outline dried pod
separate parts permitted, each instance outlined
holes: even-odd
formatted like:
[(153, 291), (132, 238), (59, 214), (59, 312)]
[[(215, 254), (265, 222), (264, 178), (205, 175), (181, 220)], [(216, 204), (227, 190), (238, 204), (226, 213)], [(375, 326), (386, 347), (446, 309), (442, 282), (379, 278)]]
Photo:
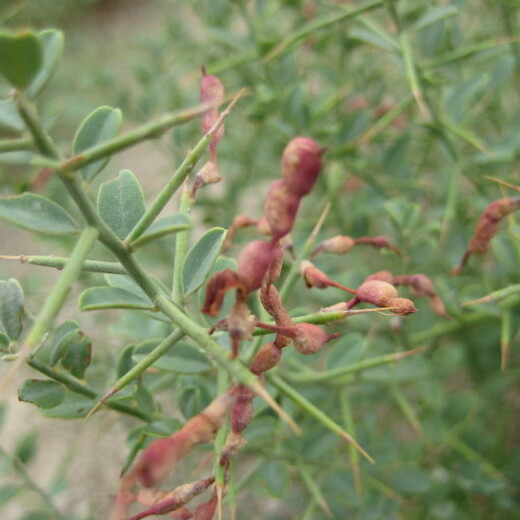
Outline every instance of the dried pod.
[(520, 197), (506, 198), (497, 200), (488, 205), (482, 214), (478, 221), (473, 235), (459, 265), (452, 270), (452, 274), (459, 274), (462, 269), (467, 262), (471, 254), (483, 254), (488, 250), (490, 241), (497, 234), (501, 220), (506, 216), (520, 208)]
[(210, 278), (206, 287), (205, 303), (202, 309), (202, 312), (210, 316), (215, 317), (218, 315), (222, 306), (225, 294), (230, 290), (242, 287), (242, 284), (237, 273), (236, 273), (230, 269), (225, 269), (216, 273)]
[(272, 342), (263, 345), (258, 351), (255, 356), (253, 360), (250, 368), (251, 372), (256, 374), (260, 374), (269, 370), (278, 364), (281, 358), (281, 349)]
[(271, 242), (267, 242), (260, 240), (256, 240), (249, 243), (241, 252), (238, 258), (238, 264), (237, 273), (240, 281), (248, 294), (260, 288), (270, 264), (275, 243)]
[(382, 281), (393, 284), (393, 278), (392, 274), (388, 271), (383, 270), (372, 274), (365, 278), (365, 282), (367, 281), (371, 281), (375, 280)]
[(239, 385), (235, 403), (232, 410), (231, 417), (231, 423), (232, 431), (236, 433), (241, 433), (249, 424), (254, 414), (254, 409), (253, 402), (254, 394), (246, 387)]
[(429, 298), (431, 309), (437, 314), (446, 318), (452, 318), (446, 313), (444, 305), (441, 299), (437, 294), (435, 290), (434, 285), (430, 278), (423, 274), (416, 274), (414, 275), (404, 275), (393, 277), (392, 282), (395, 285), (404, 285), (409, 287), (413, 296), (418, 297), (425, 297)]
[[(220, 80), (215, 76), (206, 74), (204, 67), (202, 71), (203, 76), (200, 83), (200, 94), (202, 103), (211, 102), (216, 102), (218, 105), (222, 103), (224, 99), (224, 87)], [(204, 112), (202, 116), (202, 131), (204, 135), (211, 129), (219, 117), (218, 106), (216, 106)], [(212, 161), (216, 162), (216, 148), (224, 133), (224, 125), (221, 125), (210, 144), (210, 154)]]
[(234, 218), (231, 224), (228, 229), (224, 246), (224, 249), (228, 249), (231, 245), (233, 237), (238, 229), (245, 227), (257, 225), (257, 220), (251, 218), (244, 215), (238, 215), (234, 217)]
[(243, 339), (252, 339), (252, 333), (255, 327), (256, 319), (251, 313), (248, 306), (242, 298), (237, 298), (237, 299), (227, 319), (227, 329), (231, 338), (232, 358), (236, 358), (238, 354), (241, 343)]
[(348, 236), (340, 235), (336, 236), (324, 241), (315, 248), (312, 252), (310, 256), (313, 257), (320, 253), (344, 254), (348, 252), (353, 248), (355, 244), (355, 240)]
[(274, 241), (278, 241), (292, 230), (300, 202), (300, 196), (291, 190), (287, 183), (284, 179), (279, 179), (271, 184), (265, 200), (264, 209), (264, 214), (272, 236)]
[(406, 298), (399, 297), (395, 297), (387, 300), (386, 306), (392, 308), (391, 311), (392, 313), (400, 315), (408, 315), (417, 312), (417, 309), (412, 301)]
[(378, 307), (385, 307), (390, 299), (398, 297), (398, 292), (394, 286), (387, 282), (376, 280), (371, 280), (363, 283), (355, 292), (357, 299), (362, 302), (370, 303)]
[(284, 251), (284, 247), (280, 242), (276, 242), (276, 243), (271, 254), (271, 258), (267, 272), (265, 278), (265, 283), (269, 285), (274, 284), (278, 279), (281, 273), (283, 263)]
[(284, 335), (292, 339), (295, 346), (300, 353), (305, 354), (313, 354), (321, 350), (326, 342), (339, 336), (339, 334), (327, 335), (319, 326), (308, 323), (301, 323), (288, 327), (279, 326), (257, 321), (257, 326), (278, 333), (276, 334)]
[(320, 351), (327, 342), (339, 336), (339, 334), (334, 334), (330, 335), (325, 333), (321, 328), (316, 325), (307, 323), (301, 323), (294, 326), (295, 334), (293, 338), (293, 342), (297, 350), (302, 354), (307, 355), (314, 354)]
[(170, 493), (169, 493), (158, 502), (154, 504), (147, 509), (131, 517), (129, 520), (140, 520), (148, 516), (165, 514), (180, 508), (185, 504), (204, 491), (214, 482), (214, 477), (209, 478), (197, 481), (177, 487)]
[(220, 173), (217, 164), (212, 160), (206, 162), (203, 166), (197, 173), (195, 177), (191, 194), (191, 197), (194, 198), (198, 189), (208, 184), (218, 183), (221, 179)]
[(302, 197), (309, 193), (316, 182), (322, 166), (322, 156), (325, 150), (318, 145), (314, 140), (308, 137), (299, 136), (293, 139), (289, 142), (283, 152), (281, 164), (283, 178), (286, 180), (292, 192)]
[(355, 245), (363, 244), (370, 245), (379, 249), (385, 248), (390, 250), (394, 252), (400, 256), (402, 256), (401, 252), (398, 248), (391, 244), (389, 239), (385, 236), (378, 236), (374, 237), (366, 236), (364, 237), (360, 237), (354, 240)]
[[(263, 306), (268, 313), (274, 318), (275, 322), (279, 326), (283, 326), (287, 327), (293, 325), (290, 315), (284, 307), (279, 293), (274, 285), (265, 285), (261, 288), (260, 295), (260, 299)], [(279, 349), (283, 348), (289, 344), (291, 340), (287, 337), (283, 335), (277, 335), (274, 343)]]
[(159, 439), (151, 443), (143, 452), (137, 461), (132, 472), (139, 483), (145, 487), (150, 487), (162, 481), (169, 473), (175, 464), (188, 453), (194, 446), (208, 442), (212, 439), (216, 431), (220, 428), (229, 409), (234, 401), (234, 397), (230, 391), (215, 398), (202, 412), (191, 419), (178, 431), (168, 438)]
[(218, 499), (216, 493), (214, 492), (210, 499), (207, 501), (198, 505), (193, 514), (193, 520), (210, 520), (214, 517), (215, 513), (218, 503)]
[(329, 287), (335, 287), (355, 295), (356, 292), (332, 280), (322, 271), (309, 261), (305, 260), (300, 263), (300, 271), (308, 288), (315, 287), (321, 289)]

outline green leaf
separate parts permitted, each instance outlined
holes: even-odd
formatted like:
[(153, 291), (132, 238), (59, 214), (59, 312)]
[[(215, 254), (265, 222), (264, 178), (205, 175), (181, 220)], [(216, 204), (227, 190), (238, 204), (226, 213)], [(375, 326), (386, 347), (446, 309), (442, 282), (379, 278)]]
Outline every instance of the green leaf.
[(35, 432), (29, 432), (18, 441), (16, 445), (15, 452), (16, 457), (24, 464), (29, 463), (33, 459), (36, 454), (37, 450), (37, 442), (38, 438)]
[(0, 128), (19, 133), (23, 132), (25, 127), (24, 123), (17, 110), (13, 100), (11, 98), (6, 100), (0, 101)]
[(456, 7), (452, 6), (444, 6), (430, 9), (411, 26), (411, 29), (416, 30), (420, 30), (428, 26), (446, 18), (457, 15), (459, 11)]
[(97, 401), (88, 397), (70, 392), (66, 392), (65, 398), (59, 405), (52, 408), (40, 410), (42, 414), (47, 417), (70, 419), (81, 418), (85, 417)]
[(66, 343), (64, 347), (61, 363), (72, 375), (78, 378), (83, 378), (85, 371), (91, 363), (91, 356), (92, 346), (89, 338), (79, 331), (72, 337), (72, 340)]
[[(212, 365), (206, 356), (189, 343), (180, 341), (170, 351), (154, 362), (153, 366), (161, 370), (172, 372), (188, 374), (197, 373), (211, 369)], [(136, 363), (140, 361), (160, 343), (160, 339), (154, 339), (142, 343), (136, 346), (134, 352), (133, 359)]]
[(25, 320), (24, 299), (24, 294), (21, 286), (14, 278), (7, 281), (0, 281), (0, 320), (7, 335), (11, 340), (15, 340), (19, 338), (23, 330)]
[(164, 236), (184, 230), (192, 228), (192, 222), (189, 216), (184, 213), (179, 213), (168, 216), (153, 223), (147, 231), (131, 244), (134, 249), (141, 247), (150, 242)]
[(289, 482), (288, 465), (280, 461), (267, 461), (260, 467), (259, 476), (267, 491), (270, 495), (279, 498), (283, 497)]
[(186, 419), (193, 417), (203, 410), (201, 391), (199, 387), (195, 385), (189, 385), (183, 387), (178, 395), (177, 402), (180, 410)]
[(23, 31), (18, 33), (4, 32), (0, 32), (0, 75), (4, 77), (12, 86), (22, 90), (26, 88), (37, 75), (42, 65), (42, 51), (39, 38), (33, 31)]
[(42, 380), (32, 379), (30, 380), (26, 380), (23, 386), (19, 389), (18, 394), (19, 400), (31, 403), (42, 409), (47, 409), (52, 408), (60, 404), (63, 400), (65, 396), (65, 389), (60, 383), (49, 380)]
[(49, 365), (54, 366), (58, 362), (62, 355), (65, 347), (70, 340), (79, 332), (80, 328), (78, 323), (72, 320), (68, 320), (60, 325), (55, 332), (50, 352)]
[(36, 96), (45, 86), (53, 74), (60, 59), (63, 52), (64, 40), (64, 36), (61, 31), (54, 29), (48, 29), (39, 33), (38, 37), (42, 51), (43, 64), (37, 74), (32, 81), (27, 91), (28, 96), (32, 98)]
[(128, 345), (123, 351), (120, 355), (116, 367), (116, 375), (117, 379), (121, 378), (125, 374), (132, 369), (135, 364), (132, 359), (133, 353), (134, 353), (135, 345)]
[(50, 235), (68, 235), (77, 233), (78, 228), (71, 216), (56, 203), (42, 196), (32, 193), (25, 193), (17, 196), (0, 197), (0, 218), (12, 224), (28, 230)]
[(97, 310), (114, 308), (125, 309), (133, 309), (156, 310), (150, 302), (130, 292), (116, 288), (102, 286), (90, 288), (84, 291), (81, 295), (79, 301), (80, 309), (84, 311)]
[(124, 239), (129, 233), (145, 212), (144, 196), (139, 182), (133, 173), (128, 170), (122, 170), (116, 179), (102, 184), (100, 187), (98, 198), (98, 210), (101, 216), (119, 238)]
[(23, 486), (19, 485), (11, 484), (6, 484), (0, 488), (0, 507), (7, 503), (16, 496), (19, 492), (23, 490)]
[(227, 231), (225, 229), (217, 227), (209, 230), (197, 241), (189, 251), (186, 257), (183, 265), (182, 274), (183, 288), (185, 296), (190, 295), (202, 286), (210, 272), (213, 265), (219, 254), (225, 239)]
[[(120, 130), (122, 118), (121, 110), (106, 106), (102, 106), (97, 108), (86, 117), (79, 127), (74, 138), (72, 149), (75, 156), (116, 136)], [(99, 172), (105, 167), (109, 160), (108, 156), (92, 163), (80, 169), (79, 171), (83, 179), (88, 182), (92, 181)]]
[(146, 301), (149, 301), (146, 294), (138, 284), (134, 280), (134, 279), (126, 275), (105, 274), (104, 278), (109, 286), (117, 289), (121, 289), (141, 298)]

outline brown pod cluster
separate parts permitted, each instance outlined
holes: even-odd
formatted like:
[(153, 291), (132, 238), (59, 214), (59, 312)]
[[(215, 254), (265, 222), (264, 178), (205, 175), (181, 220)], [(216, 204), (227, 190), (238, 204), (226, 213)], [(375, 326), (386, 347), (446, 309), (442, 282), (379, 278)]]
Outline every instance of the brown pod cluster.
[(520, 208), (520, 197), (498, 199), (488, 205), (478, 220), (474, 233), (459, 265), (452, 270), (452, 274), (458, 275), (467, 262), (471, 254), (484, 254), (489, 248), (490, 241), (494, 238), (498, 231), (501, 220), (506, 216)]

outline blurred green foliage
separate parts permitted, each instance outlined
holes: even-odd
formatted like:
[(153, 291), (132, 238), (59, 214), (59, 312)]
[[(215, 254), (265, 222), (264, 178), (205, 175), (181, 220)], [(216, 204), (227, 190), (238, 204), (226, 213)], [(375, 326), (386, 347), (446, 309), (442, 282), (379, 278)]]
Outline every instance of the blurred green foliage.
[[(279, 176), (279, 156), (287, 140), (298, 134), (310, 135), (329, 148), (320, 184), (302, 205), (293, 239), (298, 254), (328, 200), (333, 206), (318, 239), (347, 235), (387, 235), (405, 255), (356, 248), (345, 257), (322, 256), (315, 263), (338, 283), (356, 287), (368, 274), (385, 269), (397, 274), (425, 273), (433, 280), (453, 320), (433, 315), (425, 301), (416, 300), (420, 312), (405, 319), (371, 315), (355, 317), (329, 328), (344, 334), (317, 356), (303, 360), (293, 352), (285, 354), (277, 373), (349, 431), (378, 462), (374, 466), (361, 459), (280, 393), (280, 400), (305, 432), (300, 439), (292, 435), (258, 402), (257, 416), (246, 432), (249, 443), (235, 460), (238, 517), (326, 519), (321, 497), (335, 518), (376, 519), (487, 520), (520, 517), (519, 361), (518, 346), (520, 316), (518, 296), (462, 308), (461, 303), (519, 283), (520, 229), (515, 217), (507, 218), (486, 257), (474, 256), (458, 278), (448, 272), (459, 261), (481, 212), (490, 201), (515, 194), (488, 179), (489, 175), (517, 184), (520, 149), (520, 29), (517, 24), (520, 7), (517, 1), (454, 0), (449, 2), (416, 0), (358, 2), (254, 0), (71, 2), (40, 2), (14, 2), (5, 26), (62, 27), (66, 38), (64, 61), (42, 97), (42, 115), (59, 143), (67, 143), (85, 116), (99, 104), (122, 108), (126, 125), (135, 125), (164, 112), (197, 104), (200, 66), (221, 78), (228, 92), (247, 86), (249, 93), (230, 115), (220, 150), (221, 186), (204, 188), (194, 214), (199, 225), (228, 227), (236, 214), (260, 217), (266, 184)], [(152, 413), (163, 410), (163, 389), (186, 418), (199, 412), (215, 393), (214, 373), (176, 374), (165, 370), (145, 376), (122, 396)], [(88, 382), (102, 391), (121, 365), (131, 366), (146, 339), (160, 337), (162, 324), (143, 316), (106, 325), (136, 347), (121, 344), (118, 353), (94, 353), (93, 364), (86, 372)], [(426, 352), (397, 363), (315, 383), (305, 381), (307, 373), (354, 364), (360, 360), (423, 346)], [(310, 291), (299, 280), (286, 301), (293, 314), (304, 314), (341, 301), (336, 290)], [(201, 135), (196, 123), (174, 129), (157, 143), (158, 150), (175, 166)], [(0, 157), (2, 193), (15, 193), (30, 185), (40, 168), (20, 168), (16, 156)], [(141, 446), (146, 438), (168, 434), (179, 425), (154, 422), (147, 432), (129, 432), (129, 447)], [(20, 441), (17, 464), (29, 466), (36, 443), (29, 436)], [(16, 500), (18, 490), (10, 484), (0, 490), (2, 501)], [(171, 251), (157, 247), (155, 265), (166, 265)], [(501, 345), (510, 349), (508, 370), (501, 371)], [(151, 159), (144, 175), (164, 181)], [(237, 244), (251, 239), (254, 233), (247, 229), (237, 233)], [(61, 196), (51, 180), (42, 190)], [(110, 166), (100, 176), (105, 181), (115, 176)], [(344, 13), (366, 7), (368, 12), (348, 17)], [(311, 479), (304, 478), (302, 467), (311, 469)]]

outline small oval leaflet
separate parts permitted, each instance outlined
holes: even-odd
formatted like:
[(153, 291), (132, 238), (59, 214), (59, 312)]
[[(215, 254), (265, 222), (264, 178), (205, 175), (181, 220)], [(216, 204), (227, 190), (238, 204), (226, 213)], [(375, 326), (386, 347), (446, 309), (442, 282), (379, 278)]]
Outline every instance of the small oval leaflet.
[(227, 232), (224, 228), (217, 227), (209, 230), (195, 243), (186, 256), (183, 267), (182, 274), (184, 295), (188, 296), (201, 287), (206, 280), (222, 248)]

